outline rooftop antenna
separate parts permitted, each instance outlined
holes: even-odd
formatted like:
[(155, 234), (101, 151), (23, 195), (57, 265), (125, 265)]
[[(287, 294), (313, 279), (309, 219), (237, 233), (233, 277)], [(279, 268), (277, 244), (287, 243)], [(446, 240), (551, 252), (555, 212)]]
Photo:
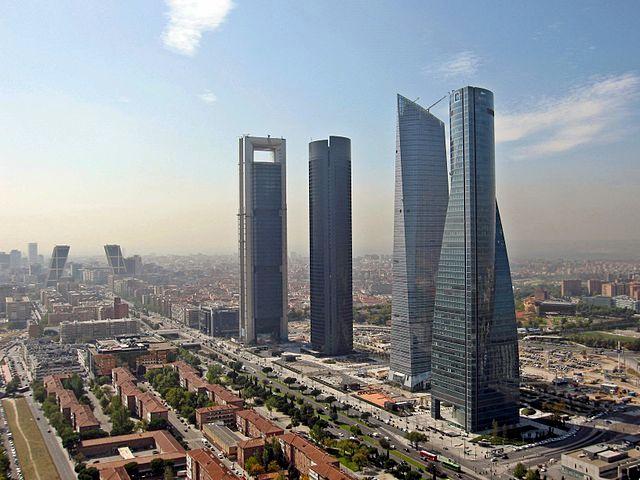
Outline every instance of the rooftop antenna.
[(439, 103), (446, 98), (447, 98), (448, 95), (445, 95), (425, 110), (430, 111), (431, 108), (435, 106)]

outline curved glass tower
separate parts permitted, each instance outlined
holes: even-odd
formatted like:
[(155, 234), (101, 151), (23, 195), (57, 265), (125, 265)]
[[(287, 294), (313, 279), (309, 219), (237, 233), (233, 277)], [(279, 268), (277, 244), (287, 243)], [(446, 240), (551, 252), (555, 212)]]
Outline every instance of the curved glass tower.
[(435, 294), (435, 284), (447, 206), (448, 192), (444, 123), (426, 109), (398, 94), (398, 110), (396, 144), (394, 234), (390, 367), (389, 379), (411, 389), (420, 388), (429, 377), (431, 369), (431, 331)]
[(492, 428), (494, 421), (501, 425), (518, 423), (519, 367), (515, 310), (507, 252), (495, 196), (495, 156), (493, 94), (489, 90), (466, 86), (450, 95), (450, 162), (451, 186), (438, 273), (433, 328), (432, 363), (432, 414), (440, 418), (440, 402), (453, 405), (453, 419), (468, 431), (476, 432)]

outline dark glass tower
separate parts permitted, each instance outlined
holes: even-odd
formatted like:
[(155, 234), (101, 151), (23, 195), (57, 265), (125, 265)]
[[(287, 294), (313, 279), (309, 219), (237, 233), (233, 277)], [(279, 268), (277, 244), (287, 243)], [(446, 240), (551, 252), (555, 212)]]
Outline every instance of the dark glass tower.
[(63, 276), (70, 248), (70, 246), (64, 245), (56, 245), (53, 250), (48, 274), (46, 282), (46, 287), (56, 287), (57, 283)]
[(314, 141), (309, 144), (309, 192), (310, 250), (311, 338), (311, 342), (315, 349), (326, 355), (343, 355), (351, 352), (353, 345), (352, 255), (351, 182), (351, 143), (349, 138), (332, 136), (327, 140)]
[(110, 267), (114, 275), (123, 275), (127, 273), (125, 261), (120, 245), (105, 245), (104, 248), (107, 260)]
[(518, 423), (519, 368), (515, 310), (507, 252), (495, 195), (495, 159), (493, 93), (487, 90), (474, 87), (465, 87), (452, 93), (450, 99), (450, 160), (451, 186), (438, 273), (433, 328), (432, 363), (432, 412), (435, 417), (440, 417), (440, 402), (453, 405), (453, 419), (468, 431), (476, 432), (492, 428), (494, 421), (501, 425)]
[(398, 94), (397, 115), (395, 183), (394, 240), (390, 366), (389, 379), (411, 389), (421, 388), (428, 379), (431, 371), (431, 333), (435, 295), (435, 285), (448, 199), (448, 187), (444, 123), (426, 109)]
[[(287, 341), (287, 315), (288, 305), (287, 280), (286, 161), (286, 140), (277, 138), (243, 136), (239, 141), (239, 176), (240, 180), (239, 223), (240, 289), (240, 336), (243, 342), (251, 344), (262, 341)], [(262, 152), (258, 157), (255, 152)]]

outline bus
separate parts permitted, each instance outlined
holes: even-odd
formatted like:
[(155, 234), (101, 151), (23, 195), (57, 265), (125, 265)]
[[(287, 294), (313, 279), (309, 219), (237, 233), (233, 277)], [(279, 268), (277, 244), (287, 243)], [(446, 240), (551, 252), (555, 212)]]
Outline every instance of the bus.
[(438, 456), (438, 460), (441, 462), (444, 467), (450, 469), (454, 471), (459, 472), (461, 471), (461, 465), (456, 462), (446, 457), (442, 456)]
[(425, 450), (421, 450), (419, 453), (422, 458), (426, 460), (432, 461), (436, 461), (439, 459), (438, 458), (437, 454), (429, 452)]

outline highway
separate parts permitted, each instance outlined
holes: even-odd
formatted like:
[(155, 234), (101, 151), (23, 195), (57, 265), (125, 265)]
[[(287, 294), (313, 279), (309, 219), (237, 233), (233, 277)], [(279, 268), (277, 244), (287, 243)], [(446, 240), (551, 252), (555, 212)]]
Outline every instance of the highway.
[[(401, 430), (384, 424), (371, 418), (369, 419), (370, 427), (363, 422), (347, 416), (345, 412), (338, 410), (338, 421), (349, 426), (356, 425), (360, 428), (365, 436), (371, 437), (375, 434), (388, 437), (391, 444), (395, 443), (400, 454), (410, 457), (426, 467), (428, 463), (423, 461), (418, 452), (410, 447)], [(220, 355), (232, 361), (242, 361), (247, 372), (255, 376), (260, 380), (273, 380), (261, 371), (260, 365), (245, 357), (241, 357), (227, 350), (223, 351), (203, 345), (203, 350)], [(328, 410), (327, 404), (316, 401), (313, 397), (303, 395), (299, 390), (291, 388), (279, 381), (277, 387), (283, 392), (297, 398), (302, 398), (316, 409)], [(475, 472), (463, 468), (463, 473), (457, 474), (458, 478), (467, 479), (479, 479), (484, 478)], [(375, 448), (381, 453), (385, 453), (377, 441), (373, 441), (360, 437), (360, 440)], [(336, 427), (331, 429), (336, 436), (350, 436), (351, 434), (342, 429)], [(403, 461), (400, 456), (396, 454), (395, 461)], [(356, 409), (350, 409), (351, 412), (360, 414)], [(204, 357), (204, 361), (210, 361)], [(440, 466), (441, 471), (445, 469)], [(446, 455), (452, 457), (454, 455)]]

